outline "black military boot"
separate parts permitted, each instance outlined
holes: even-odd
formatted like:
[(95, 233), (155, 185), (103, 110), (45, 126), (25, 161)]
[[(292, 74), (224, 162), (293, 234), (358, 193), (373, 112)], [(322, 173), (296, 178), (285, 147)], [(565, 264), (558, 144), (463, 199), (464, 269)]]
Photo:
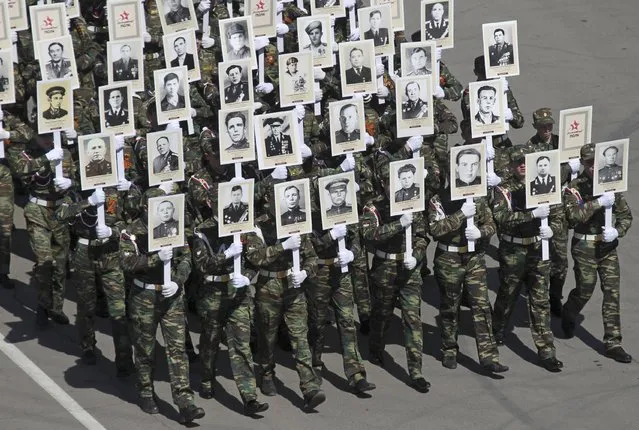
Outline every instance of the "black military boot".
[(250, 416), (263, 412), (269, 409), (269, 407), (268, 403), (261, 403), (254, 399), (255, 400), (251, 400), (244, 405), (244, 411), (245, 415)]
[(193, 404), (191, 404), (184, 407), (179, 407), (180, 419), (180, 423), (183, 424), (190, 423), (196, 419), (200, 419), (204, 417), (205, 413), (204, 409)]
[(354, 384), (353, 389), (356, 394), (362, 394), (368, 391), (372, 391), (372, 390), (376, 389), (376, 385), (372, 383), (368, 382), (366, 378), (362, 378)]
[(383, 368), (385, 367), (384, 355), (384, 351), (376, 351), (370, 350), (369, 362), (375, 365), (379, 366)]
[(555, 373), (561, 372), (561, 370), (563, 367), (563, 363), (554, 357), (547, 357), (549, 358), (541, 359), (541, 364), (546, 370), (550, 372)]
[(69, 319), (63, 311), (48, 311), (49, 316), (51, 320), (61, 325), (68, 325), (69, 323)]
[(621, 345), (618, 345), (606, 350), (605, 353), (606, 356), (613, 359), (618, 362), (623, 363), (631, 363), (632, 359), (631, 355), (624, 350)]
[(97, 361), (97, 355), (94, 348), (84, 350), (81, 359), (84, 365), (96, 365)]
[(368, 316), (363, 314), (360, 318), (360, 326), (359, 331), (362, 335), (367, 336), (370, 332), (370, 320)]
[(148, 414), (158, 414), (159, 410), (154, 398), (155, 397), (140, 397), (138, 403), (139, 406), (142, 411)]
[(260, 388), (262, 393), (267, 396), (276, 396), (277, 394), (277, 389), (272, 376), (264, 376), (266, 377), (262, 377), (262, 382)]
[(15, 287), (14, 283), (9, 278), (7, 274), (0, 274), (0, 284), (3, 288), (8, 289), (14, 289)]
[(424, 377), (417, 377), (419, 378), (412, 379), (409, 385), (417, 391), (421, 393), (428, 393), (431, 385), (428, 381), (426, 381)]
[(442, 360), (442, 366), (449, 369), (455, 369), (457, 368), (457, 364), (456, 357), (452, 355), (445, 355)]
[(573, 338), (575, 334), (576, 323), (575, 319), (570, 312), (566, 308), (565, 304), (562, 310), (562, 321), (561, 323), (564, 334), (567, 339)]
[(491, 363), (483, 364), (482, 367), (483, 371), (487, 373), (501, 373), (509, 371), (509, 367), (499, 363), (500, 362), (493, 362)]
[(115, 353), (116, 377), (121, 378), (125, 378), (135, 373), (135, 366), (133, 361), (131, 344), (126, 320), (118, 319), (114, 319), (112, 322), (112, 329)]
[(317, 389), (319, 390), (314, 390), (305, 395), (304, 396), (304, 408), (308, 410), (312, 410), (321, 404), (327, 399), (322, 389)]
[(39, 305), (37, 306), (36, 317), (36, 324), (39, 329), (43, 329), (47, 327), (49, 325), (48, 312), (45, 308)]

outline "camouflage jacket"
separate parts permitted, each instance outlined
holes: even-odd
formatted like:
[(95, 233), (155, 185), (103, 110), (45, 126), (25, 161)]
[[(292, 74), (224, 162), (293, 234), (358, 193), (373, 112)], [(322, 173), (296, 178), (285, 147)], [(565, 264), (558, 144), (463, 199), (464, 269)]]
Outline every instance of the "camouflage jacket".
[[(537, 133), (534, 135), (523, 145), (533, 150), (533, 152), (539, 152), (546, 151), (555, 150), (559, 148), (558, 135), (552, 134), (551, 142), (543, 142)], [(571, 181), (571, 177), (572, 171), (569, 164), (566, 162), (561, 164), (560, 176), (561, 178), (561, 184), (565, 184)]]
[[(265, 223), (260, 226), (264, 237), (264, 240), (255, 233), (250, 233), (246, 235), (246, 258), (248, 262), (257, 268), (272, 271), (285, 271), (293, 268), (293, 256), (291, 250), (284, 250), (282, 244), (283, 240), (277, 240), (274, 222), (270, 221), (269, 223)], [(309, 235), (301, 235), (302, 242), (299, 250), (300, 254), (300, 270), (306, 270), (308, 278), (315, 276), (317, 271), (318, 257), (312, 245)]]

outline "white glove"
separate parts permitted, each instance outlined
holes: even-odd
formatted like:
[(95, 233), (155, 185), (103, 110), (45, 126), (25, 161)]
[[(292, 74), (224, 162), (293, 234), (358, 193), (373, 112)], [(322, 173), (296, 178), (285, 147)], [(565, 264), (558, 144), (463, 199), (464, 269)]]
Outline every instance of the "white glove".
[(603, 230), (603, 240), (608, 243), (613, 241), (618, 238), (619, 234), (617, 229), (613, 227), (604, 227)]
[(362, 98), (365, 104), (370, 102), (372, 99), (372, 94), (364, 94)]
[(508, 80), (504, 77), (505, 78), (501, 78), (503, 83), (503, 90), (505, 94), (509, 89), (509, 84)]
[(124, 141), (124, 137), (122, 136), (116, 136), (115, 138), (115, 142), (116, 152), (119, 151), (123, 150), (125, 142)]
[(117, 185), (116, 187), (118, 191), (127, 192), (128, 192), (132, 184), (131, 181), (129, 181), (125, 179), (120, 179), (122, 180), (119, 180)]
[(379, 77), (383, 75), (384, 75), (385, 69), (383, 63), (376, 63), (376, 76)]
[(166, 262), (171, 260), (173, 256), (173, 249), (169, 247), (162, 247), (158, 252), (158, 257), (159, 257), (161, 261)]
[(260, 93), (267, 94), (271, 93), (274, 89), (274, 85), (271, 83), (261, 83), (256, 86), (256, 91)]
[(306, 110), (303, 104), (296, 104), (294, 108), (295, 113), (298, 120), (298, 121), (302, 121), (305, 118), (306, 114)]
[(301, 239), (300, 235), (293, 235), (288, 238), (282, 242), (282, 245), (284, 250), (288, 250), (299, 249), (301, 245)]
[(65, 191), (69, 189), (71, 187), (72, 183), (71, 179), (64, 177), (60, 178), (55, 178), (54, 181), (55, 187), (59, 189), (60, 190)]
[(215, 44), (215, 39), (208, 36), (203, 36), (202, 39), (202, 47), (206, 49), (213, 47)]
[(63, 159), (64, 153), (63, 155), (63, 150), (59, 148), (54, 148), (46, 153), (46, 158), (50, 161), (58, 161)]
[(571, 169), (571, 173), (574, 174), (578, 173), (580, 169), (581, 163), (579, 158), (576, 158), (568, 160), (569, 165)]
[(267, 37), (263, 36), (262, 37), (258, 37), (254, 39), (254, 47), (256, 51), (263, 49), (269, 44), (269, 40)]
[(500, 184), (502, 180), (499, 176), (492, 172), (489, 172), (487, 176), (487, 185), (491, 187), (494, 187)]
[(190, 111), (190, 117), (192, 118), (196, 117), (197, 113), (195, 109), (193, 108), (191, 108)]
[(254, 102), (253, 106), (253, 110), (255, 111), (260, 110), (263, 106), (264, 105), (260, 102)]
[(355, 7), (356, 1), (357, 0), (344, 0), (344, 4), (345, 8), (350, 9), (354, 7)]
[(201, 0), (198, 6), (198, 10), (203, 13), (209, 10), (210, 10), (211, 2), (211, 0)]
[(489, 137), (487, 142), (488, 142), (486, 146), (486, 160), (489, 161), (494, 159), (495, 157), (495, 152), (494, 147), (492, 143), (492, 137)]
[(282, 180), (283, 180), (287, 179), (288, 175), (288, 171), (286, 167), (284, 166), (279, 166), (275, 168), (271, 174), (271, 177), (275, 179)]
[(360, 38), (360, 32), (359, 28), (356, 28), (349, 36), (349, 41), (358, 41)]
[(321, 68), (317, 67), (315, 67), (313, 72), (315, 81), (321, 81), (325, 79), (326, 75), (326, 74)]
[(435, 50), (436, 55), (435, 57), (437, 62), (441, 62), (442, 48), (436, 48), (436, 52)]
[(552, 229), (548, 226), (541, 226), (539, 230), (540, 234), (539, 234), (542, 239), (551, 239), (553, 235), (553, 233)]
[(300, 143), (300, 148), (302, 159), (304, 159), (304, 160), (309, 158), (313, 156), (311, 149), (304, 143)]
[(405, 258), (403, 263), (405, 268), (408, 270), (412, 270), (416, 267), (417, 263), (417, 261), (415, 257), (411, 256)]
[(170, 121), (166, 126), (166, 130), (176, 130), (180, 129), (179, 121)]
[(612, 207), (615, 201), (615, 197), (614, 193), (610, 192), (607, 192), (598, 197), (598, 201), (601, 207), (607, 208)]
[(434, 92), (434, 97), (438, 99), (442, 99), (445, 97), (445, 93), (443, 89), (438, 85), (437, 85)]
[(98, 239), (102, 239), (109, 238), (112, 234), (112, 230), (111, 228), (107, 226), (102, 224), (98, 224), (96, 227), (96, 234)]
[(339, 251), (338, 255), (339, 265), (342, 266), (346, 265), (350, 263), (354, 260), (354, 254), (351, 250), (345, 249), (346, 250)]
[(315, 102), (318, 103), (322, 101), (323, 97), (323, 93), (321, 89), (315, 89), (314, 92)]
[(95, 189), (93, 193), (89, 196), (88, 200), (89, 204), (93, 206), (97, 206), (104, 203), (105, 201), (105, 194), (103, 190), (101, 189)]
[(299, 288), (304, 281), (307, 277), (307, 273), (305, 269), (301, 271), (291, 273), (290, 278), (291, 276), (291, 283), (293, 284), (294, 288)]
[(164, 191), (167, 195), (172, 193), (173, 191), (173, 187), (174, 183), (171, 181), (167, 182), (165, 182), (160, 184), (158, 187), (160, 189)]
[(410, 137), (407, 141), (407, 144), (410, 148), (412, 152), (416, 152), (420, 150), (423, 144), (423, 137), (420, 135), (416, 135), (418, 136), (414, 136)]
[(534, 218), (544, 218), (548, 217), (550, 213), (550, 209), (548, 205), (541, 205), (534, 209), (533, 208), (532, 214)]
[(277, 2), (276, 13), (280, 14), (283, 10), (283, 3), (282, 1), (279, 1)]
[(351, 156), (353, 155), (347, 155), (340, 165), (340, 169), (341, 168), (343, 172), (346, 172), (354, 170), (355, 166), (355, 162), (353, 157)]
[(471, 227), (467, 227), (465, 230), (465, 236), (467, 240), (476, 240), (480, 239), (481, 235), (481, 233), (479, 229), (474, 225)]
[(66, 129), (64, 131), (67, 138), (68, 139), (76, 139), (78, 135), (76, 130), (72, 129)]
[(360, 191), (360, 187), (358, 183), (356, 182), (352, 185), (354, 185), (354, 188), (356, 193)]
[(18, 38), (17, 31), (11, 31), (11, 37), (12, 43), (16, 43), (18, 42)]
[(390, 96), (390, 92), (386, 86), (383, 85), (379, 87), (377, 93), (378, 98), (387, 98)]
[(166, 298), (167, 298), (171, 297), (176, 294), (179, 288), (177, 284), (173, 281), (171, 281), (167, 284), (162, 285), (162, 295)]
[(243, 244), (234, 242), (224, 251), (224, 255), (226, 259), (230, 259), (242, 254), (243, 248)]
[(4, 113), (2, 109), (0, 109), (0, 121), (4, 120)]
[(345, 225), (338, 225), (334, 227), (328, 232), (333, 240), (337, 240), (345, 237), (347, 233), (347, 229)]
[(276, 24), (276, 33), (278, 36), (282, 36), (289, 32), (289, 26), (281, 22)]
[(365, 133), (365, 139), (364, 137), (365, 145), (368, 146), (373, 146), (375, 142), (375, 139), (370, 135), (366, 132)]
[(476, 213), (476, 204), (473, 202), (464, 202), (461, 208), (461, 210), (465, 217), (468, 218), (474, 216)]
[(250, 285), (250, 279), (247, 277), (241, 274), (237, 275), (234, 274), (232, 278), (232, 284), (235, 289), (238, 289), (246, 287)]
[(399, 221), (402, 227), (405, 228), (412, 224), (413, 220), (413, 214), (411, 213), (406, 213), (401, 216)]
[(152, 37), (149, 33), (145, 31), (143, 34), (143, 39), (145, 43), (150, 43), (152, 41)]
[(513, 118), (513, 114), (511, 109), (510, 108), (506, 108), (504, 111), (505, 119), (507, 121), (511, 121)]
[(0, 130), (0, 140), (5, 140), (9, 138), (10, 137), (10, 133), (8, 131), (4, 130)]

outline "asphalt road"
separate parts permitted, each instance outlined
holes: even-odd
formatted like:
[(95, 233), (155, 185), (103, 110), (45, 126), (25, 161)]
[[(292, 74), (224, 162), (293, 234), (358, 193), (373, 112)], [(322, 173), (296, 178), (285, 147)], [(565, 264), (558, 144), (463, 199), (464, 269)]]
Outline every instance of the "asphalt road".
[[(462, 310), (460, 342), (460, 365), (456, 371), (444, 369), (439, 362), (439, 332), (436, 319), (439, 300), (434, 280), (429, 278), (423, 288), (424, 374), (432, 383), (431, 393), (421, 395), (408, 387), (399, 317), (394, 319), (387, 351), (395, 360), (384, 370), (367, 363), (368, 378), (379, 386), (369, 399), (361, 399), (348, 392), (342, 370), (338, 339), (334, 327), (330, 331), (325, 361), (324, 387), (328, 400), (316, 413), (307, 414), (301, 411), (302, 402), (291, 356), (281, 353), (276, 373), (282, 382), (279, 396), (267, 399), (271, 407), (258, 421), (242, 416), (240, 400), (229, 370), (227, 352), (221, 352), (216, 399), (198, 402), (208, 414), (199, 424), (204, 428), (227, 429), (506, 429), (613, 429), (636, 428), (639, 379), (636, 360), (624, 366), (602, 356), (601, 294), (599, 289), (583, 311), (584, 320), (574, 339), (563, 340), (557, 319), (553, 321), (558, 357), (566, 364), (562, 374), (550, 374), (536, 365), (536, 354), (527, 323), (524, 301), (520, 300), (514, 319), (514, 330), (500, 349), (501, 360), (512, 369), (500, 380), (479, 375), (469, 310)], [(531, 113), (539, 107), (548, 106), (558, 115), (559, 109), (594, 105), (593, 138), (595, 142), (628, 137), (631, 141), (630, 161), (632, 167), (638, 156), (632, 146), (638, 138), (639, 122), (637, 66), (639, 57), (639, 34), (636, 29), (639, 12), (635, 0), (617, 0), (603, 4), (593, 0), (494, 0), (456, 3), (455, 49), (444, 52), (443, 59), (462, 83), (473, 79), (473, 58), (481, 52), (481, 23), (518, 19), (521, 76), (508, 79), (527, 121), (523, 129), (510, 132), (511, 139), (519, 145), (533, 135)], [(0, 290), (0, 333), (32, 361), (106, 429), (137, 429), (180, 428), (171, 398), (163, 350), (159, 349), (156, 390), (163, 401), (160, 415), (149, 416), (139, 411), (133, 386), (114, 377), (113, 352), (108, 321), (98, 320), (98, 345), (105, 357), (92, 369), (78, 363), (80, 353), (75, 326), (55, 327), (40, 335), (34, 328), (35, 292), (28, 284), (32, 262), (21, 208), (16, 210), (15, 254), (12, 263), (12, 276), (19, 282), (14, 292)], [(0, 351), (0, 426), (3, 430), (80, 429), (84, 426)], [(622, 272), (622, 329), (626, 350), (639, 355), (639, 294), (633, 280), (639, 266), (639, 237), (634, 229), (621, 241), (619, 250)], [(419, 12), (416, 0), (405, 1), (408, 33), (418, 28)], [(636, 208), (639, 193), (634, 188), (639, 177), (631, 167), (628, 202)], [(495, 260), (489, 257), (491, 300), (498, 286)], [(73, 318), (76, 313), (74, 291), (70, 288), (64, 310)], [(572, 262), (565, 293), (574, 286)], [(366, 338), (360, 338), (362, 355), (368, 358)], [(192, 373), (193, 386), (198, 387), (197, 366)], [(447, 104), (460, 116), (458, 103)], [(197, 326), (193, 336), (197, 343)]]

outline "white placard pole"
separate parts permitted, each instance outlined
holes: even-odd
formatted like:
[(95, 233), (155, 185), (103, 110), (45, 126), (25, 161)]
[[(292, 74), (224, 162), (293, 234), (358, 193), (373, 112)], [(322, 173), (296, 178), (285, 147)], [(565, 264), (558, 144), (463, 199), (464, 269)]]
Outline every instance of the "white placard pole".
[[(1, 159), (5, 158), (4, 141), (5, 140), (0, 140), (0, 159)], [(0, 121), (0, 131), (3, 130), (3, 121)], [(2, 108), (0, 105), (0, 112)]]
[(296, 248), (292, 250), (293, 260), (293, 268), (294, 272), (299, 272), (300, 270), (300, 252), (299, 248)]
[[(282, 35), (277, 35), (277, 45), (278, 53), (280, 54), (284, 53), (284, 36)], [(277, 21), (283, 23), (283, 16), (282, 12), (278, 12), (277, 15)]]
[[(379, 89), (383, 87), (384, 85), (384, 75), (382, 74), (381, 76), (377, 77), (377, 88)], [(376, 56), (376, 65), (377, 67), (381, 66), (383, 67), (382, 57), (378, 56), (377, 58)], [(378, 104), (382, 105), (386, 103), (385, 99), (381, 97), (378, 97)]]
[[(404, 259), (409, 258), (407, 257), (412, 257), (413, 252), (412, 241), (412, 223), (405, 228), (405, 254)], [(420, 150), (413, 152), (412, 158), (415, 159), (420, 158)]]
[[(487, 161), (487, 174), (494, 174), (494, 161), (492, 158), (491, 160)], [(486, 147), (487, 149), (489, 145), (492, 146), (492, 136), (486, 136), (488, 137), (484, 137), (485, 148)]]
[(227, 3), (227, 8), (229, 15), (230, 18), (234, 17), (233, 16), (233, 5), (232, 0), (227, 0), (226, 5)]
[[(546, 261), (549, 260), (549, 240), (547, 239), (542, 239), (542, 261)], [(548, 227), (548, 217), (544, 217), (542, 218), (541, 219), (541, 227)]]
[[(335, 34), (335, 30), (334, 32), (335, 27), (335, 23), (334, 16), (331, 20), (331, 31), (332, 45), (334, 46), (336, 45)], [(333, 64), (337, 64), (337, 56), (336, 52), (333, 51), (332, 53), (333, 57)]]
[[(241, 258), (241, 254), (234, 257), (234, 277), (238, 277), (242, 275)], [(242, 179), (242, 171), (241, 162), (234, 163), (235, 171), (235, 179)], [(241, 233), (233, 233), (233, 242), (236, 244), (241, 245)]]
[[(468, 251), (470, 252), (474, 252), (475, 250), (475, 240), (468, 240)], [(467, 222), (467, 228), (474, 227), (474, 217), (472, 216), (466, 218)], [(474, 201), (473, 197), (466, 197), (466, 202), (471, 204), (475, 202)]]
[[(321, 115), (321, 99), (320, 101), (316, 101), (314, 104), (314, 112), (315, 116), (317, 116)], [(319, 82), (314, 80), (314, 96), (317, 91), (321, 91), (320, 83)], [(317, 69), (321, 70), (321, 68), (317, 66), (316, 70)]]
[(210, 17), (210, 10), (208, 10), (203, 14), (202, 27), (202, 33), (203, 37), (210, 37), (210, 25), (209, 21)]
[(612, 222), (612, 207), (607, 207), (609, 208), (605, 208), (605, 227), (607, 228), (611, 228), (613, 227)]
[[(339, 238), (338, 241), (338, 248), (339, 252), (345, 251), (346, 249), (346, 247), (345, 238)], [(344, 273), (348, 273), (348, 264), (345, 264), (341, 266), (341, 272)]]
[[(141, 0), (140, 3), (140, 9), (139, 7), (140, 16), (139, 20), (141, 28), (141, 33), (143, 34), (147, 32), (146, 19), (146, 15), (144, 5), (144, 1), (146, 0)], [(111, 17), (111, 19), (115, 19), (115, 17)]]
[[(104, 225), (106, 224), (105, 219), (105, 212), (104, 203), (101, 203), (97, 208), (98, 225)], [(103, 187), (97, 187), (96, 190), (103, 191)]]
[(124, 149), (121, 150), (116, 152), (117, 175), (119, 181), (126, 180), (125, 174), (124, 157)]
[[(352, 35), (358, 27), (357, 25), (356, 18), (355, 7), (349, 9), (349, 14), (350, 34)], [(360, 38), (361, 40), (361, 36), (360, 34)]]
[[(55, 177), (58, 178), (63, 178), (64, 176), (62, 162), (63, 164), (63, 159), (61, 160), (56, 161), (55, 172)], [(61, 141), (61, 132), (56, 130), (53, 134), (54, 140), (54, 148), (62, 150)]]
[[(163, 272), (164, 284), (166, 285), (170, 283), (171, 281), (171, 260), (169, 260), (163, 262)], [(170, 246), (169, 249), (171, 249)]]
[(265, 74), (264, 67), (265, 69), (264, 60), (264, 53), (265, 49), (263, 47), (262, 49), (258, 50), (258, 76), (259, 84), (264, 84), (265, 80)]
[[(508, 107), (508, 102), (507, 93), (508, 92), (504, 91), (503, 96), (503, 100), (504, 112)], [(509, 131), (510, 127), (509, 125), (509, 121), (505, 121), (505, 131)], [(506, 78), (505, 77), (501, 77), (502, 82), (505, 82)]]

